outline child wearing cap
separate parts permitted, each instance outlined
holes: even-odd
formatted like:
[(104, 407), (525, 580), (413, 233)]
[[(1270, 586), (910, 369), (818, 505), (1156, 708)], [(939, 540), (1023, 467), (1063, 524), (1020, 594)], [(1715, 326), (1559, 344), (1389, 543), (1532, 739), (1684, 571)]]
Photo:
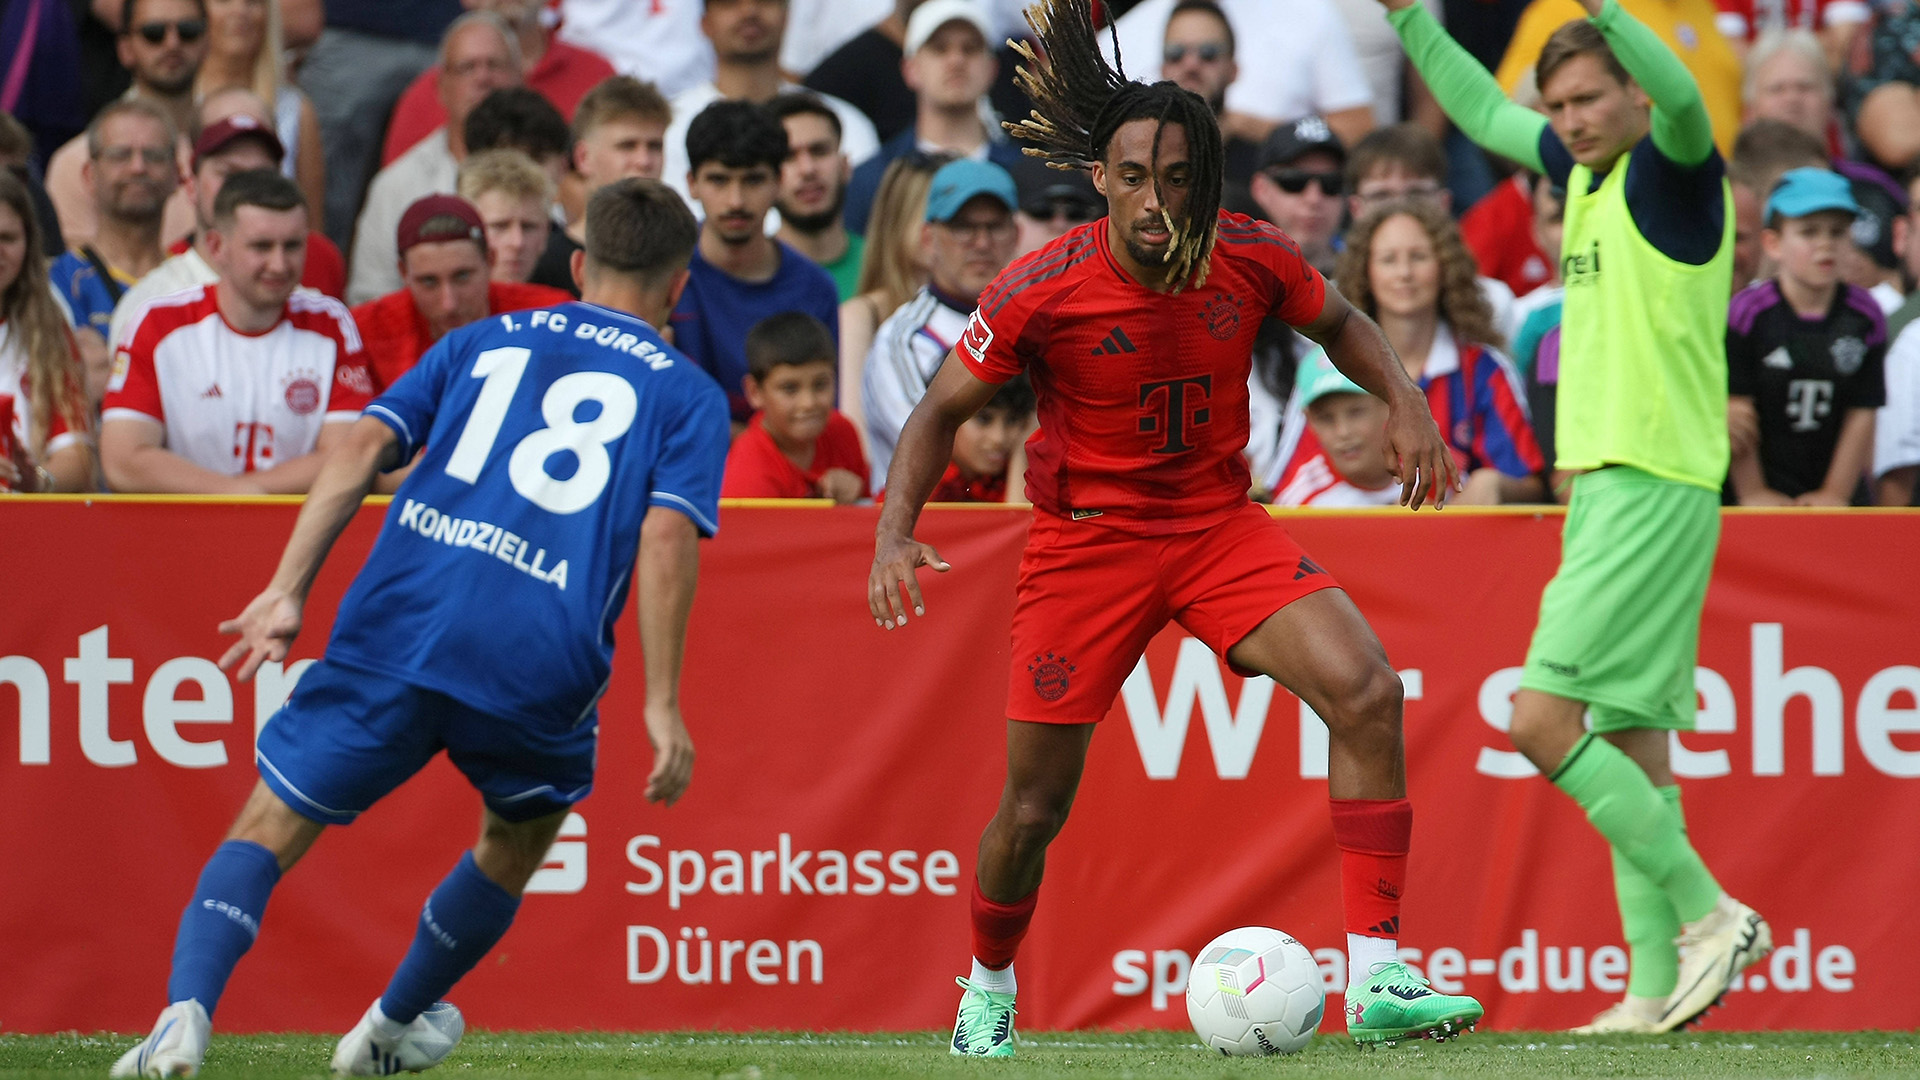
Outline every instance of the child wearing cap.
[(817, 317), (791, 310), (764, 318), (749, 330), (743, 342), (748, 370), (742, 381), (745, 398), (755, 411), (732, 445), (725, 468), (721, 496), (731, 498), (828, 498), (841, 505), (868, 497), (868, 466), (854, 425), (833, 406), (838, 356), (833, 338)]
[(1303, 407), (1305, 422), (1317, 444), (1312, 455), (1295, 469), (1273, 499), (1274, 505), (1334, 508), (1397, 506), (1402, 488), (1388, 472), (1386, 431), (1389, 409), (1385, 402), (1364, 391), (1333, 366), (1323, 349), (1316, 348), (1298, 367), (1294, 394)]
[(1752, 284), (1731, 300), (1726, 341), (1728, 365), (1731, 493), (1740, 505), (1850, 506), (1872, 458), (1875, 410), (1884, 403), (1885, 322), (1879, 306), (1867, 291), (1841, 280), (1840, 265), (1858, 209), (1846, 179), (1825, 168), (1796, 168), (1784, 174), (1767, 201), (1761, 242), (1776, 275)]

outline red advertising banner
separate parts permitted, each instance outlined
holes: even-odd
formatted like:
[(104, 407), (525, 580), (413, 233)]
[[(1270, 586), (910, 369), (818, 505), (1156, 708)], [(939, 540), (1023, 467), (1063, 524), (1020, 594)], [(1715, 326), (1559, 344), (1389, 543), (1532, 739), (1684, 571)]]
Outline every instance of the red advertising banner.
[[(503, 943), (454, 993), (474, 1026), (525, 1029), (908, 1029), (949, 1024), (967, 951), (966, 903), (975, 846), (1001, 785), (1009, 616), (1026, 516), (1006, 509), (929, 510), (921, 531), (955, 567), (927, 580), (928, 615), (897, 631), (877, 630), (863, 605), (874, 511), (739, 505), (706, 548), (686, 667), (684, 708), (700, 754), (689, 796), (669, 810), (641, 799), (650, 756), (639, 718), (641, 661), (630, 616), (601, 720), (600, 772)], [(172, 932), (200, 869), (253, 783), (252, 738), (298, 677), (298, 663), (239, 685), (212, 665), (225, 644), (214, 631), (266, 582), (296, 513), (294, 504), (14, 499), (0, 508), (16, 556), (0, 588), (0, 732), (0, 864), (9, 868), (0, 897), (0, 1026), (21, 1031), (144, 1029), (163, 1001)], [(1727, 888), (1768, 915), (1780, 948), (1708, 1022), (1714, 1027), (1842, 1029), (1911, 1027), (1901, 978), (1917, 958), (1901, 900), (1920, 892), (1920, 862), (1908, 856), (1920, 817), (1920, 604), (1908, 584), (1920, 559), (1920, 518), (1900, 513), (1729, 513), (1701, 640), (1699, 729), (1674, 743), (1692, 837)], [(1288, 528), (1350, 591), (1403, 675), (1415, 835), (1402, 948), (1439, 988), (1480, 996), (1496, 1028), (1562, 1027), (1583, 1021), (1623, 992), (1625, 969), (1606, 850), (1573, 804), (1531, 772), (1502, 734), (1541, 588), (1554, 571), (1559, 516), (1455, 511), (1289, 516)], [(1183, 981), (1195, 950), (1220, 930), (1250, 922), (1285, 928), (1315, 951), (1331, 991), (1345, 986), (1336, 856), (1326, 810), (1324, 728), (1284, 688), (1235, 676), (1175, 626), (1154, 642), (1098, 733), (1075, 814), (1052, 852), (1037, 918), (1019, 960), (1024, 1028), (1184, 1026)], [(332, 830), (280, 887), (216, 1017), (222, 1030), (345, 1030), (379, 991), (410, 940), (420, 903), (475, 835), (480, 800), (442, 760), (346, 830)], [(368, 507), (342, 539), (316, 589), (296, 658), (319, 655), (338, 599), (371, 544), (384, 508)]]

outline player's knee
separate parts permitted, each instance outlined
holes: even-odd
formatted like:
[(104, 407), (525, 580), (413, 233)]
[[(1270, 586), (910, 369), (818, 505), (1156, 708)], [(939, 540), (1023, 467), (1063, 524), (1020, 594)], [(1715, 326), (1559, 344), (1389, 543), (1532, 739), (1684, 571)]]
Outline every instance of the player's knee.
[(1016, 846), (1025, 849), (1044, 849), (1064, 826), (1071, 806), (1071, 794), (1061, 796), (1051, 792), (1030, 792), (1016, 795), (1009, 803), (1007, 824), (1013, 834)]
[(1401, 725), (1404, 691), (1398, 675), (1385, 662), (1371, 662), (1356, 668), (1334, 691), (1324, 718), (1330, 728), (1350, 737), (1397, 736)]

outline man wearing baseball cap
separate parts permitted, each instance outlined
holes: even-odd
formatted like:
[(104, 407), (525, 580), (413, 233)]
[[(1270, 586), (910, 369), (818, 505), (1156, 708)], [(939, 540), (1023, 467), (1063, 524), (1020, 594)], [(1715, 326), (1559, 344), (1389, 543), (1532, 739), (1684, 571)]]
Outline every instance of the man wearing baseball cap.
[(457, 195), (435, 194), (417, 199), (404, 211), (396, 232), (399, 272), (404, 288), (354, 307), (351, 311), (364, 339), (374, 394), (382, 393), (415, 364), (432, 344), (454, 329), (498, 313), (552, 305), (573, 299), (567, 292), (541, 285), (490, 281), (491, 258), (482, 217), (473, 205)]
[(1276, 127), (1259, 149), (1250, 194), (1265, 216), (1299, 244), (1304, 257), (1324, 274), (1330, 275), (1337, 252), (1336, 242), (1345, 207), (1344, 192), (1345, 147), (1321, 117), (1311, 116)]
[[(194, 139), (190, 171), (181, 188), (193, 205), (196, 227), (193, 235), (171, 247), (172, 255), (125, 292), (116, 303), (110, 322), (110, 341), (115, 345), (122, 343), (135, 316), (151, 299), (184, 289), (215, 283), (219, 276), (209, 258), (214, 203), (228, 175), (263, 168), (278, 168), (284, 155), (283, 146), (265, 116), (265, 106), (251, 92), (235, 90), (212, 93), (201, 105), (201, 128)], [(307, 255), (300, 279), (301, 286), (338, 297), (344, 284), (344, 262), (337, 248), (317, 232), (309, 234)], [(237, 108), (234, 112), (218, 116), (218, 110)]]
[(960, 339), (984, 289), (1014, 259), (1018, 230), (1013, 214), (1020, 201), (1011, 174), (997, 164), (964, 158), (944, 164), (933, 176), (928, 193), (922, 248), (928, 259), (929, 283), (878, 327), (863, 373), (862, 398), (875, 491), (884, 485), (899, 433), (952, 347)]
[(864, 233), (874, 197), (889, 163), (917, 149), (991, 162), (1011, 170), (1021, 152), (983, 119), (982, 103), (999, 71), (999, 60), (992, 46), (992, 26), (976, 0), (926, 0), (908, 17), (903, 44), (902, 74), (915, 99), (915, 122), (881, 146), (879, 151), (856, 169), (847, 191), (846, 220), (848, 229)]

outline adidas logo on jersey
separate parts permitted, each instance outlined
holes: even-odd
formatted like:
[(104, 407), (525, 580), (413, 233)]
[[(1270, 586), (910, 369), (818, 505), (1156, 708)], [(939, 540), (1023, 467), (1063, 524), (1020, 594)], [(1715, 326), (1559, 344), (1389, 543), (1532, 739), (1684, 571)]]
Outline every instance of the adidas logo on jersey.
[(1091, 356), (1112, 355), (1124, 353), (1134, 353), (1139, 351), (1120, 327), (1114, 326), (1099, 345), (1091, 350)]
[(223, 398), (223, 393), (218, 383), (216, 382), (200, 396), (204, 399), (216, 399)]
[(1762, 360), (1763, 367), (1772, 369), (1789, 370), (1794, 366), (1786, 346), (1780, 346), (1766, 355)]

